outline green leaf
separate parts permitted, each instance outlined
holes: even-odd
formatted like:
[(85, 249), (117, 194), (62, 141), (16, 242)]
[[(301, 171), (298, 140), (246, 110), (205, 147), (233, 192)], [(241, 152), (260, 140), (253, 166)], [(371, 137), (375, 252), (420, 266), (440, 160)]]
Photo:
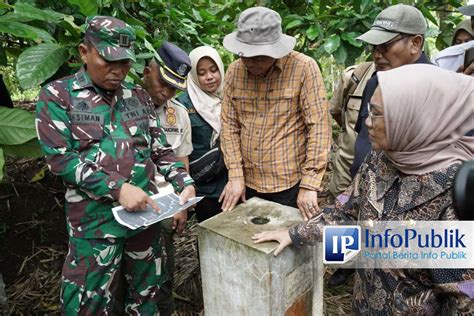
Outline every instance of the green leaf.
[(343, 46), (345, 45), (340, 45), (333, 55), (335, 59), (337, 64), (342, 65), (344, 65), (346, 60), (348, 56), (347, 49)]
[(11, 5), (6, 4), (8, 3), (1, 2), (0, 3), (0, 9), (9, 9), (14, 7)]
[(0, 21), (0, 33), (8, 33), (18, 37), (26, 38), (36, 40), (40, 38), (47, 42), (54, 42), (54, 38), (46, 31), (42, 29), (18, 22), (9, 21), (9, 22)]
[(288, 30), (292, 29), (293, 28), (297, 27), (303, 24), (304, 22), (305, 21), (299, 19), (297, 20), (293, 20), (291, 21), (287, 24), (285, 29)]
[(357, 33), (353, 32), (349, 32), (347, 33), (345, 32), (341, 34), (341, 38), (353, 46), (358, 47), (360, 47), (364, 44), (360, 41), (356, 40), (356, 38), (358, 35)]
[(15, 145), (2, 145), (3, 150), (5, 156), (8, 156), (24, 158), (35, 158), (42, 157), (43, 154), (37, 138), (35, 138), (23, 144)]
[(68, 58), (68, 52), (66, 48), (54, 43), (45, 43), (34, 46), (27, 49), (19, 56), (16, 67), (16, 73), (22, 88), (26, 89), (34, 87), (52, 76), (58, 69)]
[(421, 5), (419, 9), (423, 14), (429, 20), (438, 27), (439, 24), (437, 20), (431, 13), (424, 5)]
[(15, 9), (14, 12), (21, 16), (29, 18), (34, 20), (38, 20), (47, 22), (58, 23), (64, 19), (64, 14), (60, 13), (50, 10), (43, 10), (29, 4), (21, 2), (17, 2), (15, 5)]
[(313, 24), (306, 30), (306, 34), (307, 38), (311, 41), (314, 41), (319, 35), (319, 28), (317, 26)]
[(83, 15), (88, 16), (96, 15), (98, 11), (98, 5), (96, 0), (68, 0), (68, 3), (74, 5), (78, 6), (80, 11)]
[(5, 23), (8, 22), (28, 22), (32, 19), (24, 16), (21, 16), (13, 12), (10, 12), (1, 16), (1, 21)]
[(202, 18), (200, 14), (200, 12), (193, 8), (192, 11), (194, 17), (197, 21), (202, 22), (203, 19)]
[(0, 145), (16, 145), (25, 143), (37, 137), (35, 126), (35, 119), (33, 114), (22, 109), (16, 108), (12, 108), (0, 107)]
[(324, 44), (324, 49), (328, 54), (332, 54), (334, 52), (339, 48), (340, 44), (340, 37), (337, 35), (332, 35), (328, 38), (327, 38)]
[(5, 164), (5, 160), (2, 148), (0, 146), (0, 181), (2, 180), (4, 175), (3, 170)]
[(425, 33), (425, 37), (428, 37), (437, 38), (437, 36), (441, 34), (441, 31), (439, 29), (435, 28), (428, 28), (426, 32)]
[(5, 49), (1, 46), (0, 47), (0, 66), (6, 66), (8, 62), (7, 59), (7, 57)]
[(154, 57), (154, 54), (150, 52), (148, 53), (144, 52), (146, 53), (142, 53), (135, 55), (136, 59), (150, 59)]

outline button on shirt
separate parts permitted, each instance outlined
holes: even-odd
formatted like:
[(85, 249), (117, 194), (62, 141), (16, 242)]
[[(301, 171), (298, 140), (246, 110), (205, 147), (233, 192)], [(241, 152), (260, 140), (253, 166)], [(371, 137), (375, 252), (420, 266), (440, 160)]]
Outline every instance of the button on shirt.
[(262, 193), (279, 192), (294, 186), (301, 180), (300, 187), (315, 190), (320, 190), (328, 156), (331, 134), (327, 100), (322, 76), (316, 62), (303, 54), (294, 51), (278, 60), (265, 78), (250, 74), (240, 59), (230, 65), (226, 75), (222, 108), (222, 147), (226, 164), (229, 170), (229, 179), (245, 179), (245, 185)]

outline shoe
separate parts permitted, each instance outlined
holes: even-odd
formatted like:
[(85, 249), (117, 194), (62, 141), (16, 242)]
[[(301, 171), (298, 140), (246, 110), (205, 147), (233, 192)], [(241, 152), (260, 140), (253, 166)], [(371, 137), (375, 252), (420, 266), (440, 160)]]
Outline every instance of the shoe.
[(328, 287), (334, 288), (342, 285), (346, 283), (350, 277), (355, 271), (355, 269), (337, 269), (332, 276), (328, 279), (327, 283)]

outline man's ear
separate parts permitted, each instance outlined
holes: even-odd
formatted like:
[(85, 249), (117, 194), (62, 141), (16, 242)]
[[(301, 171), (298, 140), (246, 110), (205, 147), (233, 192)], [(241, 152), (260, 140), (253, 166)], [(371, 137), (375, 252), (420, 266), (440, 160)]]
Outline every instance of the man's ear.
[(425, 38), (421, 35), (416, 35), (412, 37), (411, 40), (413, 48), (416, 48), (416, 52), (414, 51), (415, 54), (419, 52), (419, 51), (423, 51), (424, 39)]
[(80, 55), (82, 60), (84, 64), (87, 64), (89, 51), (88, 46), (83, 43), (81, 43), (78, 48), (79, 50)]
[(151, 72), (151, 68), (149, 66), (145, 66), (143, 71), (143, 75), (144, 77), (148, 77), (149, 76)]
[(152, 70), (150, 66), (145, 66), (144, 70), (143, 71), (143, 83), (145, 87), (148, 87), (148, 82), (152, 72)]

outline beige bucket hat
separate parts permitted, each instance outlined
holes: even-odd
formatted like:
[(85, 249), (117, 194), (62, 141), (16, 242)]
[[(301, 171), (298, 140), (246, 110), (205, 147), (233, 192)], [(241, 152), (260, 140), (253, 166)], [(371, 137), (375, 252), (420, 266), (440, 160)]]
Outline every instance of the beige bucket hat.
[(250, 57), (263, 55), (278, 59), (283, 57), (292, 51), (296, 43), (295, 38), (282, 33), (281, 18), (278, 13), (270, 9), (263, 7), (252, 7), (242, 12), (239, 17), (237, 25), (237, 31), (225, 36), (223, 43), (224, 47), (231, 52), (243, 57)]

